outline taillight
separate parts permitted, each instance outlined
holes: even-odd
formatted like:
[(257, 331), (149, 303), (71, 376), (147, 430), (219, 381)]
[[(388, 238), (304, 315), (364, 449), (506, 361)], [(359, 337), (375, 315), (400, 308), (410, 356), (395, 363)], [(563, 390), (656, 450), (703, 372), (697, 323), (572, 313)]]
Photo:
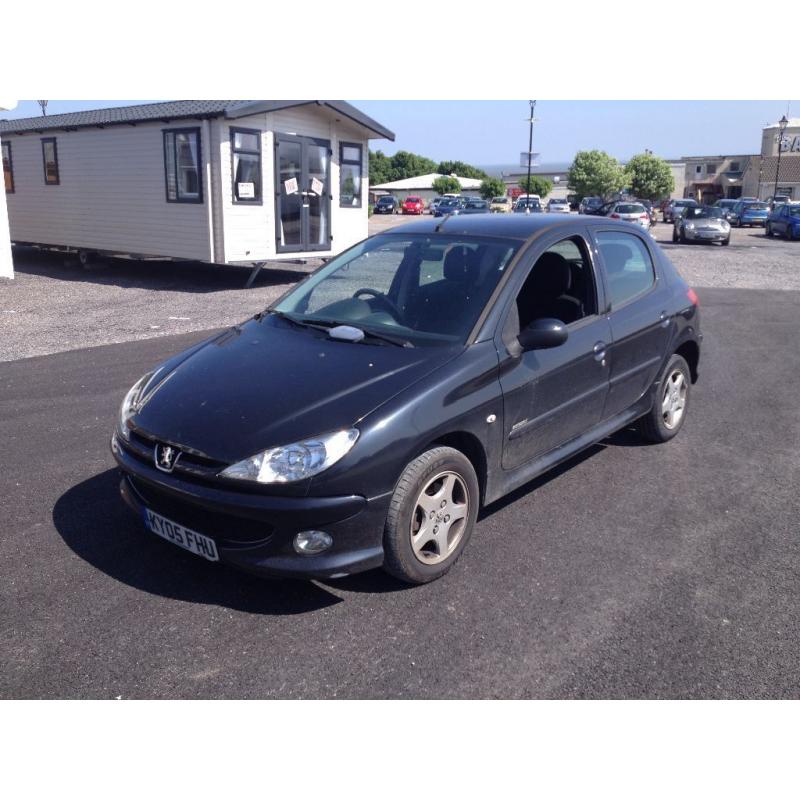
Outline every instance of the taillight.
[(699, 298), (693, 288), (688, 288), (687, 296), (692, 305), (699, 308)]
[(645, 213), (640, 215), (640, 219), (647, 219), (649, 218), (648, 214)]
[(620, 219), (620, 215), (616, 213), (612, 213), (610, 216), (610, 218), (616, 219)]

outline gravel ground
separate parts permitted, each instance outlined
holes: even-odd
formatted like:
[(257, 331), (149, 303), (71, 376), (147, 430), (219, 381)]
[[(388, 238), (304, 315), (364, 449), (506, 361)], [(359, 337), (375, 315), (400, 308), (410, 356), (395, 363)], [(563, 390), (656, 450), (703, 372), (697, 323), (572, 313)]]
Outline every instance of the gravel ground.
[[(249, 270), (239, 267), (225, 267), (194, 263), (134, 262), (122, 259), (102, 260), (87, 270), (57, 254), (41, 252), (31, 248), (15, 248), (15, 280), (0, 279), (0, 362), (93, 346), (224, 327), (243, 320), (273, 301), (320, 263), (292, 264), (281, 262), (263, 270), (251, 289), (244, 289)], [(672, 245), (670, 225), (658, 224), (652, 232), (691, 286), (702, 287), (800, 290), (800, 243), (766, 238), (761, 228), (734, 230), (729, 248), (712, 245)], [(383, 216), (370, 219), (370, 234), (419, 219), (415, 217)]]

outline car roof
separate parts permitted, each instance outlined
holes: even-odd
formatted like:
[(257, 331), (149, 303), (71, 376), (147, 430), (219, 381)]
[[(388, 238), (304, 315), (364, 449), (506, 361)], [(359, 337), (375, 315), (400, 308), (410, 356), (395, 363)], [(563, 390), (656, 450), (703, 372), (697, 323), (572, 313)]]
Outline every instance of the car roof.
[(630, 232), (632, 227), (630, 223), (612, 220), (605, 217), (579, 216), (572, 215), (554, 218), (548, 215), (540, 214), (529, 215), (521, 214), (488, 214), (482, 215), (452, 216), (422, 220), (400, 225), (380, 234), (402, 235), (407, 234), (433, 234), (495, 237), (522, 240), (526, 240), (545, 231), (563, 229), (566, 235), (581, 231), (587, 227), (611, 227)]

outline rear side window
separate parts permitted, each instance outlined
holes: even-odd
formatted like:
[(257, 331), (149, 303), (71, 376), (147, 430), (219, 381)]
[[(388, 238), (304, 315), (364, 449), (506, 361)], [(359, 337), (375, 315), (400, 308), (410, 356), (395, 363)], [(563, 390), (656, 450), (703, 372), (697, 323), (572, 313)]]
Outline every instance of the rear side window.
[(606, 269), (608, 287), (612, 308), (616, 308), (649, 289), (655, 282), (654, 268), (650, 254), (645, 244), (637, 236), (625, 232), (611, 231), (604, 231), (597, 234), (598, 246), (601, 252)]

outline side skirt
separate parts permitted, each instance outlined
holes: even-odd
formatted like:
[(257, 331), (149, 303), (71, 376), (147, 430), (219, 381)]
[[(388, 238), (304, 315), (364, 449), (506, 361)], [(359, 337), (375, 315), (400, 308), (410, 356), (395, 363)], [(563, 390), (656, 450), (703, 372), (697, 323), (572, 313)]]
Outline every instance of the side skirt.
[(511, 471), (496, 471), (491, 486), (487, 487), (485, 505), (490, 504), (541, 475), (549, 470), (635, 421), (650, 410), (653, 396), (652, 392), (646, 392), (644, 396), (628, 409), (590, 429), (582, 435)]

